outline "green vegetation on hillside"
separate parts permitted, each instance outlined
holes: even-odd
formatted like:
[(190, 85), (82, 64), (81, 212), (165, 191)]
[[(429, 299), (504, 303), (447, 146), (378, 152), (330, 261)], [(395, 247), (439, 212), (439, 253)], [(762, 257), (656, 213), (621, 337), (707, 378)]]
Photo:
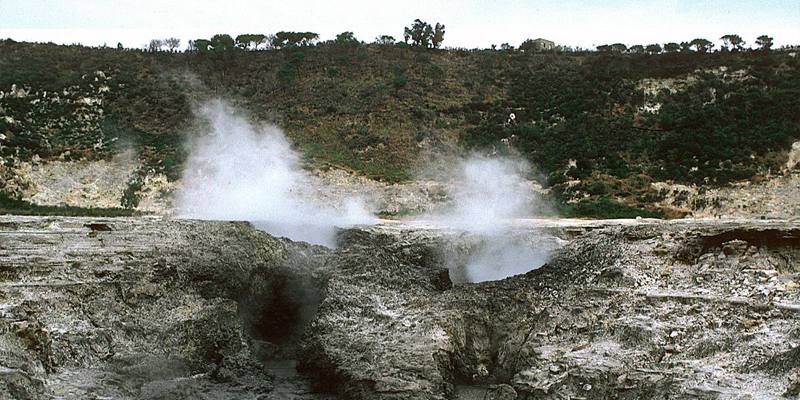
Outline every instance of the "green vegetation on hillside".
[(78, 216), (101, 217), (133, 216), (138, 215), (142, 215), (142, 213), (131, 209), (119, 208), (92, 208), (65, 206), (44, 206), (36, 205), (22, 200), (11, 198), (0, 190), (0, 215), (10, 214), (19, 215), (54, 216)]
[[(800, 135), (800, 71), (797, 60), (787, 57), (753, 55), (728, 57), (720, 55), (671, 54), (655, 57), (598, 56), (577, 62), (564, 58), (521, 64), (521, 70), (514, 70), (508, 97), (499, 102), (471, 104), (467, 108), (468, 120), (475, 122), (460, 139), (468, 147), (484, 148), (505, 139), (547, 173), (549, 185), (558, 185), (572, 179), (581, 179), (578, 185), (557, 187), (565, 191), (579, 191), (590, 195), (630, 198), (631, 202), (645, 204), (650, 197), (649, 182), (656, 180), (671, 180), (682, 183), (722, 185), (736, 180), (749, 179), (770, 168), (776, 171), (783, 160), (775, 155), (784, 153)], [(694, 83), (679, 91), (662, 90), (653, 100), (661, 104), (658, 112), (646, 112), (644, 93), (635, 86), (640, 79), (680, 76), (693, 73)], [(510, 124), (507, 115), (514, 111), (516, 119)], [(719, 67), (725, 67), (726, 73), (720, 72)]]
[[(647, 207), (657, 195), (650, 187), (652, 181), (667, 180), (691, 184), (722, 185), (741, 179), (753, 179), (769, 169), (775, 170), (792, 141), (800, 140), (800, 78), (798, 59), (787, 52), (771, 51), (765, 43), (760, 51), (693, 52), (679, 44), (664, 44), (662, 55), (654, 48), (620, 54), (612, 47), (600, 52), (520, 51), (506, 45), (499, 50), (436, 50), (435, 28), (421, 24), (420, 45), (393, 44), (395, 39), (385, 35), (372, 44), (364, 44), (345, 31), (334, 40), (313, 45), (299, 45), (313, 33), (283, 32), (281, 49), (261, 50), (268, 35), (216, 36), (200, 44), (210, 51), (171, 52), (0, 42), (0, 135), (0, 157), (103, 158), (132, 146), (145, 164), (141, 171), (158, 170), (177, 180), (185, 154), (183, 143), (193, 132), (192, 105), (205, 98), (223, 97), (248, 110), (255, 120), (272, 122), (284, 128), (311, 167), (338, 166), (352, 169), (372, 178), (395, 182), (411, 178), (416, 163), (430, 153), (451, 152), (456, 148), (492, 152), (518, 152), (533, 162), (561, 200), (584, 199), (572, 207), (576, 215), (593, 214), (621, 215), (620, 207)], [(646, 88), (648, 80), (658, 83), (652, 91)], [(736, 49), (736, 38), (729, 38), (731, 49)]]

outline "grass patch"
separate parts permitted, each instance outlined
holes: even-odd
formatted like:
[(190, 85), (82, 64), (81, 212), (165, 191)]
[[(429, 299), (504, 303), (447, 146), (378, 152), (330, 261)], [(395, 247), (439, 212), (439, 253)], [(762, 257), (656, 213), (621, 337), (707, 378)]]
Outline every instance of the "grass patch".
[(41, 206), (22, 200), (12, 198), (5, 193), (0, 192), (0, 215), (17, 215), (40, 216), (77, 216), (100, 217), (137, 216), (143, 213), (134, 210), (121, 208), (90, 208), (67, 206)]
[(324, 167), (325, 163), (335, 167), (343, 167), (359, 172), (368, 178), (393, 183), (407, 181), (411, 179), (411, 175), (407, 169), (398, 166), (392, 163), (382, 162), (379, 160), (363, 161), (346, 149), (336, 146), (326, 146), (316, 143), (305, 143), (300, 146), (300, 150), (304, 157), (305, 162), (310, 165), (317, 167)]

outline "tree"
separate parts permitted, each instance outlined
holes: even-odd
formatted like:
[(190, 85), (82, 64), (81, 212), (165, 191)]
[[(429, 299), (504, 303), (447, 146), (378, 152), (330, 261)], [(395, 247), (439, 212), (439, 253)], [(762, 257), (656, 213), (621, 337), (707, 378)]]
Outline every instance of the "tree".
[(215, 34), (210, 40), (213, 51), (218, 52), (226, 51), (235, 49), (235, 41), (230, 35), (226, 34)]
[(319, 36), (317, 33), (309, 32), (303, 32), (299, 35), (299, 39), (298, 44), (301, 46), (309, 46), (314, 44), (319, 40)]
[(728, 34), (721, 37), (720, 39), (723, 40), (723, 49), (726, 50), (740, 51), (745, 43), (742, 38), (738, 35), (734, 34)]
[(445, 29), (444, 25), (437, 22), (435, 25), (435, 27), (431, 41), (433, 48), (439, 48), (444, 39)]
[(193, 46), (194, 49), (202, 53), (210, 51), (211, 47), (212, 47), (212, 43), (210, 40), (204, 39), (197, 39), (192, 42)]
[(643, 53), (645, 49), (643, 45), (634, 45), (628, 48), (628, 52), (633, 53)]
[(376, 38), (375, 41), (376, 44), (385, 45), (390, 45), (394, 44), (396, 40), (393, 36), (387, 35), (381, 35)]
[(259, 33), (255, 33), (251, 35), (250, 36), (250, 41), (253, 45), (253, 50), (258, 50), (258, 45), (265, 43), (266, 43), (267, 39), (267, 36), (263, 34)]
[(429, 24), (417, 18), (410, 27), (405, 27), (404, 32), (404, 39), (407, 44), (410, 39), (411, 41), (411, 45), (426, 48), (438, 48), (441, 44), (443, 40), (445, 32), (445, 26), (436, 22), (435, 28)]
[(757, 38), (755, 43), (759, 46), (761, 50), (766, 52), (770, 50), (773, 44), (773, 38), (767, 35), (762, 35)]
[(319, 38), (319, 34), (312, 32), (300, 32), (282, 31), (275, 34), (271, 41), (272, 47), (279, 48), (301, 46), (309, 46), (315, 44)]
[(504, 51), (513, 51), (514, 49), (514, 47), (508, 43), (503, 43), (502, 45), (501, 43), (500, 49)]
[(681, 49), (681, 45), (677, 43), (674, 42), (665, 43), (663, 48), (664, 52), (671, 53), (679, 51)]
[(688, 52), (692, 51), (691, 48), (691, 43), (685, 41), (680, 43), (680, 51), (683, 52)]
[(235, 40), (236, 46), (242, 49), (247, 50), (251, 49), (258, 50), (259, 44), (264, 43), (266, 38), (266, 36), (262, 34), (242, 34), (237, 36)]
[(430, 25), (424, 22), (419, 19), (416, 19), (411, 27), (405, 27), (404, 32), (404, 38), (407, 43), (410, 39), (413, 46), (427, 47), (430, 39), (426, 33), (426, 29), (431, 30)]
[(424, 29), (424, 39), (425, 37), (424, 43), (424, 47), (428, 48), (432, 47), (432, 44), (431, 44), (433, 36), (434, 31), (432, 26), (431, 25), (426, 23), (425, 25), (426, 25)]
[(251, 42), (253, 45), (253, 49), (257, 51), (260, 44), (265, 44), (266, 46), (267, 40), (267, 36), (263, 34), (252, 34), (250, 40), (251, 38)]
[(611, 45), (599, 45), (601, 46), (597, 46), (597, 51), (602, 52), (611, 52), (612, 50), (612, 49)]
[(705, 53), (710, 51), (714, 47), (713, 43), (706, 39), (701, 38), (697, 38), (690, 41), (690, 46), (694, 47), (696, 51)]
[(353, 32), (349, 31), (345, 31), (337, 35), (334, 41), (335, 43), (340, 44), (358, 44), (359, 42), (355, 37)]
[(250, 36), (252, 35), (246, 34), (241, 34), (235, 37), (235, 46), (245, 50), (249, 47), (250, 41)]
[(180, 45), (181, 40), (177, 38), (173, 37), (163, 39), (163, 43), (169, 48), (170, 52), (172, 52), (176, 50)]
[(124, 48), (121, 42), (118, 42), (117, 44), (117, 48), (118, 50), (122, 50)]
[(152, 39), (147, 46), (147, 50), (151, 52), (156, 52), (161, 50), (161, 49), (164, 44), (162, 40), (158, 39)]
[(651, 54), (658, 54), (662, 52), (662, 48), (660, 44), (649, 44), (644, 49), (646, 53)]

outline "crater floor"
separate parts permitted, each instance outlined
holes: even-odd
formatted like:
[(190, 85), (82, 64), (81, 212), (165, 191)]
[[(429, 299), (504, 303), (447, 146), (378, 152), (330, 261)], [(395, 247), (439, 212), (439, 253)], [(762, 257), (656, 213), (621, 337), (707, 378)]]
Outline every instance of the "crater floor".
[(609, 221), (541, 220), (515, 221), (505, 234), (510, 240), (547, 250), (544, 264), (529, 272), (495, 281), (468, 283), (458, 278), (472, 255), (484, 246), (485, 237), (425, 223), (391, 222), (342, 230), (337, 250), (271, 237), (246, 223), (144, 218), (81, 218), (1, 216), (0, 231), (0, 398), (228, 399), (317, 398), (386, 399), (769, 398), (798, 396), (800, 381), (800, 221), (751, 220)]

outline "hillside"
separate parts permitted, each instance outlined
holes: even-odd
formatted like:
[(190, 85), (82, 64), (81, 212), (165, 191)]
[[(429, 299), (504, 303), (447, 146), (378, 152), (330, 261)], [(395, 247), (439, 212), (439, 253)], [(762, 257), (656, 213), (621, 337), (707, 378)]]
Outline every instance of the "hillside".
[(676, 217), (692, 210), (664, 203), (669, 193), (653, 183), (682, 184), (705, 190), (745, 181), (755, 183), (787, 170), (787, 152), (800, 136), (800, 64), (794, 52), (667, 53), (663, 54), (537, 53), (502, 50), (421, 50), (395, 45), (325, 44), (279, 50), (169, 53), (8, 42), (0, 42), (0, 167), (2, 199), (20, 197), (12, 178), (20, 164), (31, 160), (110, 160), (131, 149), (139, 162), (130, 176), (119, 206), (131, 208), (139, 204), (145, 179), (159, 173), (171, 181), (177, 180), (186, 154), (183, 144), (193, 131), (192, 107), (200, 99), (224, 97), (246, 110), (256, 120), (280, 125), (303, 155), (308, 169), (342, 168), (388, 183), (409, 181), (434, 158), (472, 151), (520, 154), (537, 168), (535, 176), (559, 202), (562, 214), (603, 217), (645, 215)]

